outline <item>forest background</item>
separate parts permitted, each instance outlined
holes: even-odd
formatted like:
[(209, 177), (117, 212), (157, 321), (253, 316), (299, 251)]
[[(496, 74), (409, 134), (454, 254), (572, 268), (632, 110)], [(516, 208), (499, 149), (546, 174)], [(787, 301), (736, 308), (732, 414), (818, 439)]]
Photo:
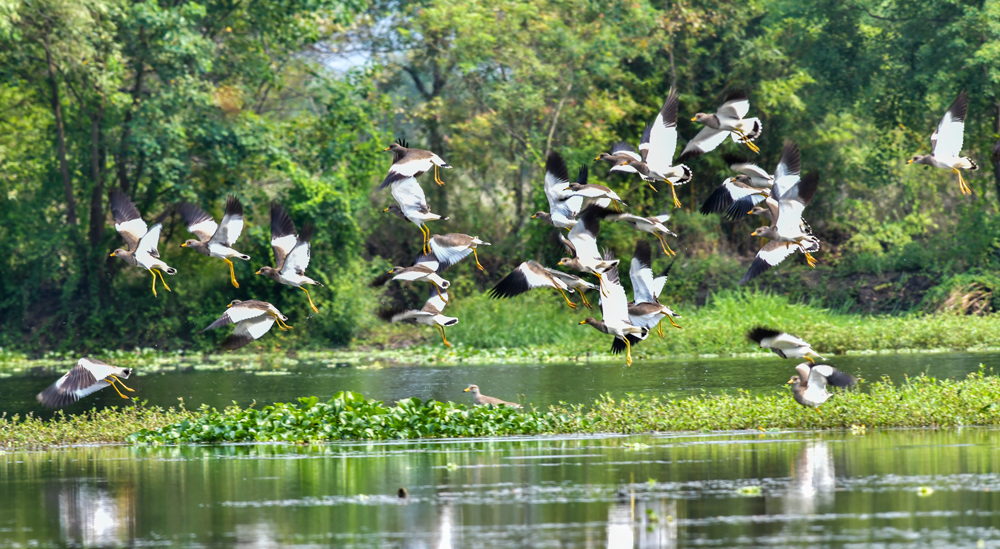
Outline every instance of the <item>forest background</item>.
[[(485, 274), (466, 261), (449, 272), (454, 302), (449, 308), (469, 328), (454, 341), (483, 347), (543, 343), (554, 337), (545, 322), (574, 325), (586, 314), (565, 312), (558, 293), (535, 292), (514, 302), (490, 303), (483, 293), (519, 262), (532, 258), (553, 266), (562, 254), (554, 229), (529, 217), (546, 206), (542, 185), (546, 154), (558, 150), (572, 167), (591, 166), (591, 182), (607, 183), (624, 197), (631, 211), (651, 215), (670, 211), (678, 256), (663, 298), (682, 312), (697, 311), (722, 297), (747, 296), (735, 286), (756, 251), (752, 220), (731, 223), (697, 213), (697, 207), (728, 174), (718, 151), (691, 162), (695, 179), (677, 190), (685, 207), (674, 210), (664, 189), (655, 194), (636, 179), (609, 175), (593, 158), (621, 138), (636, 144), (643, 125), (652, 120), (672, 86), (681, 92), (680, 146), (699, 129), (689, 117), (716, 107), (729, 88), (749, 89), (752, 114), (764, 122), (759, 164), (772, 171), (785, 138), (800, 143), (803, 169), (820, 173), (820, 189), (805, 215), (824, 244), (815, 270), (796, 258), (759, 278), (749, 291), (851, 315), (990, 314), (1000, 308), (1000, 160), (989, 153), (1000, 134), (1000, 1), (786, 0), (715, 1), (577, 0), (305, 0), (257, 1), (0, 0), (0, 346), (31, 353), (153, 347), (168, 351), (211, 349), (224, 334), (201, 333), (233, 299), (264, 299), (284, 310), (296, 330), (258, 341), (253, 350), (394, 346), (435, 339), (434, 330), (389, 328), (372, 313), (387, 304), (422, 305), (427, 288), (371, 288), (368, 283), (393, 265), (410, 263), (421, 245), (417, 228), (381, 212), (392, 197), (376, 190), (392, 159), (383, 149), (397, 136), (438, 153), (456, 168), (442, 172), (444, 187), (422, 180), (432, 210), (451, 217), (431, 231), (470, 233), (494, 244), (479, 251)], [(108, 256), (121, 243), (110, 221), (108, 194), (116, 187), (131, 195), (147, 221), (167, 212), (160, 255), (179, 272), (158, 298), (149, 292), (149, 274)], [(301, 292), (252, 274), (270, 261), (268, 203), (282, 201), (298, 225), (316, 224), (310, 274), (326, 286), (312, 293), (322, 312), (312, 315)], [(253, 258), (236, 264), (240, 289), (232, 288), (225, 264), (178, 247), (189, 235), (171, 207), (188, 200), (219, 216), (227, 193), (236, 193), (246, 206), (247, 226), (237, 248)], [(974, 195), (962, 196), (953, 173), (905, 164), (910, 155), (929, 152), (929, 134), (962, 88), (971, 94), (964, 149), (982, 168), (966, 174)], [(638, 234), (625, 226), (605, 224), (600, 242), (628, 259)], [(519, 332), (507, 323), (530, 311), (542, 315), (529, 332)], [(748, 154), (728, 142), (723, 149)]]

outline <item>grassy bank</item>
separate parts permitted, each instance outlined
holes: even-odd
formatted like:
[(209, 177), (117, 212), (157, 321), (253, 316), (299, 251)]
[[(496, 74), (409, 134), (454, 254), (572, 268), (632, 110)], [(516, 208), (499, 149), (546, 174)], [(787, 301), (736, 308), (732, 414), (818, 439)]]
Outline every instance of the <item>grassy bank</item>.
[(587, 405), (557, 405), (544, 410), (479, 407), (470, 408), (461, 404), (405, 399), (393, 406), (367, 399), (356, 393), (339, 393), (327, 403), (314, 397), (300, 399), (298, 403), (246, 408), (234, 406), (221, 410), (202, 408), (196, 411), (149, 409), (138, 406), (42, 421), (35, 418), (0, 418), (0, 446), (7, 448), (40, 448), (56, 445), (94, 443), (139, 443), (162, 444), (240, 442), (319, 442), (349, 439), (406, 439), (436, 437), (469, 437), (574, 433), (578, 434), (763, 429), (835, 429), (862, 425), (872, 428), (978, 426), (1000, 424), (1000, 379), (981, 370), (961, 380), (943, 380), (922, 376), (894, 384), (888, 379), (864, 384), (864, 390), (839, 393), (822, 407), (822, 413), (797, 405), (786, 390), (759, 396), (745, 392), (716, 396), (700, 396), (676, 399), (668, 397), (630, 397), (618, 400), (605, 396)]

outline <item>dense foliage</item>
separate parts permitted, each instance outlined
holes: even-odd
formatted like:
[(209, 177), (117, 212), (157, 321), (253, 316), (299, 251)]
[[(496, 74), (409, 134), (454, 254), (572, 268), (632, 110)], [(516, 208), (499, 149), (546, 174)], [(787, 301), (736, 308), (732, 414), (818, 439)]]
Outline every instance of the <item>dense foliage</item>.
[[(991, 312), (1000, 307), (997, 211), (1000, 167), (988, 155), (1000, 127), (1000, 4), (967, 0), (920, 3), (897, 1), (678, 0), (673, 2), (568, 0), (292, 0), (284, 2), (83, 0), (0, 0), (0, 344), (33, 351), (154, 346), (166, 349), (213, 347), (225, 333), (199, 334), (234, 297), (272, 300), (291, 318), (295, 331), (259, 341), (253, 348), (326, 347), (383, 331), (371, 314), (379, 296), (365, 284), (387, 265), (405, 263), (417, 253), (419, 235), (413, 227), (380, 212), (390, 198), (373, 190), (390, 162), (381, 151), (395, 135), (437, 152), (457, 168), (444, 172), (446, 187), (426, 186), (432, 209), (452, 217), (435, 231), (475, 233), (495, 245), (480, 255), (489, 275), (460, 264), (451, 277), (457, 302), (492, 285), (509, 268), (530, 257), (554, 265), (560, 253), (553, 229), (529, 219), (545, 203), (540, 184), (545, 154), (557, 149), (573, 164), (587, 164), (615, 139), (635, 141), (672, 86), (681, 91), (681, 138), (698, 131), (689, 115), (712, 108), (729, 88), (749, 88), (753, 113), (764, 121), (759, 162), (772, 169), (785, 138), (800, 142), (804, 169), (819, 171), (822, 185), (806, 216), (824, 243), (818, 270), (787, 264), (758, 283), (797, 300), (817, 299), (829, 306), (876, 312), (928, 311)], [(229, 286), (225, 264), (177, 247), (188, 236), (177, 215), (167, 215), (161, 253), (180, 273), (168, 281), (175, 291), (153, 299), (146, 274), (107, 256), (120, 243), (110, 224), (107, 195), (116, 186), (133, 196), (145, 218), (153, 219), (181, 200), (193, 201), (219, 216), (225, 194), (235, 192), (245, 201), (248, 225), (238, 248), (253, 259), (237, 266), (238, 290)], [(695, 180), (680, 191), (684, 205), (671, 221), (681, 255), (667, 289), (673, 302), (703, 306), (712, 292), (734, 286), (756, 245), (749, 220), (734, 224), (695, 213), (699, 204), (727, 173), (717, 152), (691, 162)], [(269, 261), (267, 203), (282, 200), (298, 223), (316, 223), (311, 274), (327, 286), (313, 293), (322, 311), (309, 317), (303, 294), (252, 274)], [(975, 195), (961, 197), (952, 173), (904, 163), (914, 152), (928, 152), (931, 129), (962, 87), (971, 97), (964, 150), (983, 168), (967, 175)], [(668, 210), (668, 196), (594, 166), (592, 178), (618, 189), (635, 212), (653, 214)], [(621, 257), (630, 255), (636, 235), (625, 226), (606, 226), (601, 241)], [(414, 305), (424, 296), (394, 286), (392, 299)], [(482, 322), (471, 308), (461, 322)]]

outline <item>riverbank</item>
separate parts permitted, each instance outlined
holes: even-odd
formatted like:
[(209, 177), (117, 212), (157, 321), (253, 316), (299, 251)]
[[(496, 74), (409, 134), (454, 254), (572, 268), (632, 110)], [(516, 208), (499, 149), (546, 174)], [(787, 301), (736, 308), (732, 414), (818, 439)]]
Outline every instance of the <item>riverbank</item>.
[(348, 439), (404, 439), (434, 437), (480, 437), (522, 435), (754, 430), (874, 428), (930, 428), (1000, 424), (1000, 378), (982, 370), (958, 381), (921, 376), (894, 383), (888, 378), (862, 385), (862, 390), (840, 392), (817, 412), (797, 405), (787, 390), (757, 396), (744, 391), (724, 395), (681, 398), (632, 396), (617, 400), (605, 395), (588, 404), (562, 404), (542, 410), (482, 407), (470, 407), (457, 403), (404, 399), (392, 406), (346, 391), (323, 403), (317, 397), (301, 398), (299, 402), (258, 408), (233, 406), (220, 410), (203, 407), (198, 410), (149, 408), (138, 405), (89, 412), (75, 417), (58, 414), (52, 419), (0, 417), (0, 448), (40, 448), (79, 444), (171, 444), (241, 442), (324, 442)]

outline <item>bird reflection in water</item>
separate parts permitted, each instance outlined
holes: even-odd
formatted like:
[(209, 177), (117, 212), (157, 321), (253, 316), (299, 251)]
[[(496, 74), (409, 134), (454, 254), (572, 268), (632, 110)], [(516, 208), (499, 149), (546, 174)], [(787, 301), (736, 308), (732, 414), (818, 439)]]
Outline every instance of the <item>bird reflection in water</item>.
[(620, 491), (616, 502), (609, 507), (607, 527), (607, 549), (660, 548), (676, 546), (677, 538), (676, 503), (662, 499), (651, 501), (636, 498), (634, 492), (624, 492)]
[(62, 539), (71, 545), (90, 546), (117, 546), (128, 545), (134, 528), (134, 495), (128, 487), (114, 492), (106, 488), (80, 483), (58, 485), (55, 491), (59, 512)]
[(791, 471), (791, 481), (785, 499), (785, 513), (795, 515), (808, 515), (816, 513), (818, 508), (832, 506), (834, 498), (835, 484), (835, 471), (833, 457), (825, 441), (819, 440), (805, 443), (796, 458)]

